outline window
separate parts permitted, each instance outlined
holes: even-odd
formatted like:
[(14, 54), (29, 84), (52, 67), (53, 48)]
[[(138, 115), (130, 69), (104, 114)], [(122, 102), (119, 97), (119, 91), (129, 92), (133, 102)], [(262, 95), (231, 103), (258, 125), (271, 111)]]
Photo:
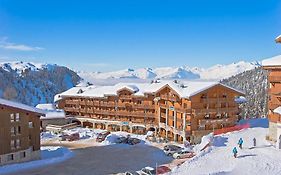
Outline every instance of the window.
[(28, 124), (29, 128), (33, 128), (33, 122), (29, 122)]
[(11, 135), (15, 135), (16, 134), (15, 131), (16, 133), (15, 129), (16, 131), (15, 127), (11, 127)]
[(17, 149), (20, 148), (20, 143), (21, 145), (20, 139), (16, 139), (16, 147)]
[(14, 150), (16, 148), (15, 141), (16, 140), (11, 140), (10, 144), (11, 150)]
[(19, 125), (16, 129), (16, 135), (19, 134), (21, 134), (21, 127)]
[(15, 114), (16, 118), (15, 120), (18, 122), (20, 120), (20, 116), (19, 113), (17, 113)]
[(13, 154), (11, 154), (7, 156), (8, 161), (10, 161), (14, 160), (14, 158)]
[(15, 118), (14, 114), (10, 114), (10, 120), (11, 122), (15, 122)]

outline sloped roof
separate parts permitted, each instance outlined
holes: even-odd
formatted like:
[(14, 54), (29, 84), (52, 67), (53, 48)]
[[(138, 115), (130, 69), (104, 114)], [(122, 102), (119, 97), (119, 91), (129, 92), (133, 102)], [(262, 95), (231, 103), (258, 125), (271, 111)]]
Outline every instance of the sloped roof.
[(35, 107), (38, 108), (44, 111), (46, 115), (43, 117), (40, 118), (42, 119), (59, 119), (67, 117), (65, 115), (65, 114), (64, 110), (60, 109), (56, 109), (54, 104), (39, 104)]
[[(219, 85), (223, 86), (237, 92), (241, 94), (245, 94), (244, 93), (238, 90), (218, 82), (195, 81), (177, 82), (164, 80), (156, 83), (119, 83), (113, 86), (92, 86), (81, 88), (83, 87), (75, 87), (68, 90), (60, 94), (59, 94), (55, 96), (60, 96), (60, 98), (55, 98), (55, 102), (56, 101), (65, 96), (91, 97), (103, 97), (111, 95), (117, 95), (117, 93), (120, 89), (127, 88), (131, 88), (134, 93), (135, 96), (143, 96), (148, 93), (155, 93), (167, 86), (168, 86), (172, 89), (182, 98), (188, 98), (206, 90), (214, 86)], [(81, 93), (77, 93), (80, 89), (84, 92)]]
[(281, 115), (281, 106), (280, 106), (276, 108), (273, 112)]
[(279, 55), (277, 56), (263, 60), (262, 62), (262, 66), (281, 66), (281, 55)]
[(8, 100), (7, 100), (0, 98), (0, 105), (4, 105), (5, 106), (14, 108), (23, 110), (39, 114), (44, 115), (45, 115), (45, 112), (42, 110), (35, 107), (30, 106), (20, 103)]

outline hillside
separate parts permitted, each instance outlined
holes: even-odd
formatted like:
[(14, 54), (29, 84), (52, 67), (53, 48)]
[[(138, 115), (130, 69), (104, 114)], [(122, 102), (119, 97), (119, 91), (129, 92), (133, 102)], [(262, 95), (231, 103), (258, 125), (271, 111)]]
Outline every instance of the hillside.
[(2, 98), (14, 100), (26, 104), (34, 106), (39, 103), (48, 103), (53, 102), (54, 95), (70, 88), (77, 84), (80, 80), (80, 77), (74, 72), (68, 68), (56, 65), (48, 64), (39, 64), (20, 62), (11, 62), (9, 63), (0, 63), (0, 97)]
[(241, 105), (242, 112), (241, 113), (243, 118), (247, 117), (254, 118), (252, 117), (257, 117), (266, 116), (267, 114), (267, 97), (268, 99), (267, 92), (267, 71), (264, 70), (260, 67), (253, 69), (239, 74), (223, 80), (221, 82), (230, 86), (241, 90), (245, 92), (246, 96), (247, 102)]

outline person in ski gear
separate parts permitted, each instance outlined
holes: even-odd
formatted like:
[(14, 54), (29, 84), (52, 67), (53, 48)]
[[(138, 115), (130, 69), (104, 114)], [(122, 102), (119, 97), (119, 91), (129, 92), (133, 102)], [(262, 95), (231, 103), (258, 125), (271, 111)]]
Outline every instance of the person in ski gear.
[(236, 147), (234, 147), (232, 151), (235, 159), (236, 157), (237, 159), (237, 154), (238, 152)]
[(253, 138), (253, 146), (256, 147), (256, 138)]
[(241, 137), (238, 142), (239, 148), (242, 149), (243, 139)]

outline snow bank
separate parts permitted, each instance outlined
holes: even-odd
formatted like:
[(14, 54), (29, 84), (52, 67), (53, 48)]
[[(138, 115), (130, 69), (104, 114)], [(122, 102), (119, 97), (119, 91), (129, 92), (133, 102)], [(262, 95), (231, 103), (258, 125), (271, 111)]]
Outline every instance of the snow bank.
[(15, 172), (24, 170), (37, 168), (48, 165), (55, 164), (62, 162), (74, 156), (73, 152), (68, 149), (64, 147), (41, 147), (41, 160), (37, 160), (28, 162), (21, 163), (9, 165), (4, 166), (0, 167), (0, 174), (12, 173)]
[(207, 150), (212, 144), (214, 136), (213, 133), (210, 133), (210, 134), (203, 136), (201, 140), (201, 143), (197, 145), (193, 148), (193, 150), (196, 154), (200, 154), (203, 151)]
[[(174, 169), (171, 174), (176, 175), (184, 175), (188, 174), (197, 175), (223, 174), (232, 175), (241, 174), (245, 175), (262, 174), (264, 175), (281, 174), (281, 152), (268, 142), (265, 139), (265, 137), (268, 132), (268, 128), (264, 128), (259, 126), (263, 126), (266, 119), (251, 119), (249, 124), (252, 124), (252, 128), (250, 128), (239, 131), (232, 132), (216, 136), (214, 136), (213, 140), (213, 144), (210, 148), (208, 152), (203, 154), (197, 155), (194, 158), (187, 161), (178, 168)], [(233, 147), (237, 147), (237, 143), (240, 137), (244, 139), (243, 149), (238, 149), (238, 157), (236, 158), (233, 157), (232, 152)], [(253, 147), (253, 138), (256, 138), (257, 147)]]

